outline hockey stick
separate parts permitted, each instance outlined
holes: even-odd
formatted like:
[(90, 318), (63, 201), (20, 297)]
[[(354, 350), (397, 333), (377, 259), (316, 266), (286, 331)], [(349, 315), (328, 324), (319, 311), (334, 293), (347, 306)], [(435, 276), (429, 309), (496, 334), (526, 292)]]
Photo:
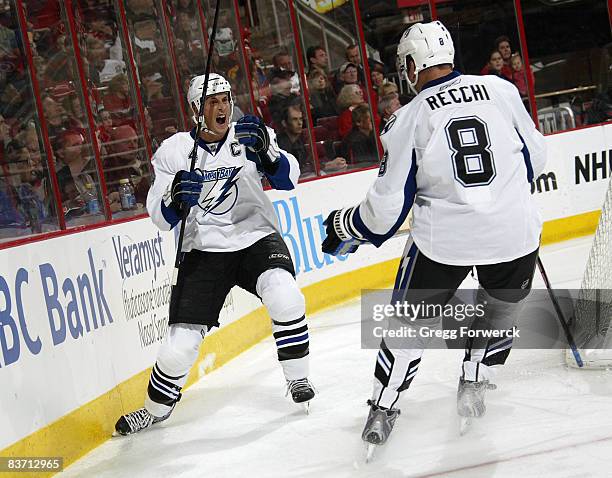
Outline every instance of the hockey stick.
[(563, 329), (569, 346), (573, 354), (575, 360), (578, 367), (582, 368), (584, 364), (575, 343), (567, 322), (554, 293), (540, 257), (538, 255), (537, 264), (545, 284), (561, 325)]
[[(217, 0), (208, 51), (203, 89), (200, 101), (193, 148), (189, 156), (191, 160), (190, 165), (190, 172), (194, 171), (197, 159), (198, 141), (201, 131), (204, 112), (204, 108), (209, 77), (212, 61), (212, 53), (214, 50), (214, 42), (216, 34), (219, 10), (221, 0)], [(181, 253), (187, 216), (189, 212), (188, 208), (181, 206), (181, 222), (179, 235), (177, 243), (177, 247), (171, 285), (175, 286), (177, 283), (178, 274), (181, 262), (182, 255)]]

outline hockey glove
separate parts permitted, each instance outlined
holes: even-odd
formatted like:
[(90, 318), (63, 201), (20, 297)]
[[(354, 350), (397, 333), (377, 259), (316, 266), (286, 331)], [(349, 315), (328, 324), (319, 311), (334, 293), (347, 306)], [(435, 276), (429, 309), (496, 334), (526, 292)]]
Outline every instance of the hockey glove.
[(197, 169), (191, 172), (183, 170), (177, 172), (171, 185), (166, 192), (163, 199), (163, 203), (165, 207), (171, 209), (180, 217), (184, 214), (188, 213), (189, 209), (197, 204), (203, 187), (204, 179), (201, 170)]
[(235, 128), (235, 135), (241, 145), (245, 145), (247, 158), (255, 163), (258, 167), (258, 169), (270, 175), (274, 175), (279, 167), (280, 152), (275, 142), (270, 140), (270, 136), (262, 119), (253, 115), (245, 115), (237, 121)]
[(331, 212), (323, 224), (326, 226), (326, 232), (327, 236), (322, 243), (322, 252), (336, 256), (355, 252), (359, 246), (367, 241), (355, 237), (349, 233), (347, 225), (347, 220), (353, 211), (353, 207), (345, 210), (335, 210)]

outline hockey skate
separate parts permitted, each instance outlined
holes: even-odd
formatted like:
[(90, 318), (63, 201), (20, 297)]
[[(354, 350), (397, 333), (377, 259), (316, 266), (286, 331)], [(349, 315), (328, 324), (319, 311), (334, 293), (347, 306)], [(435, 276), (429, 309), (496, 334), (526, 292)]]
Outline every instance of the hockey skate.
[(292, 380), (287, 380), (287, 384), (286, 397), (290, 392), (294, 402), (303, 405), (306, 414), (309, 414), (309, 406), (310, 400), (315, 396), (315, 390), (313, 386), (307, 378)]
[(122, 435), (123, 436), (133, 434), (150, 427), (155, 424), (165, 420), (171, 415), (172, 408), (169, 413), (162, 417), (156, 417), (149, 413), (144, 407), (133, 412), (131, 412), (120, 417), (115, 426), (115, 431), (112, 436)]
[(400, 409), (385, 409), (374, 404), (372, 400), (368, 400), (367, 404), (371, 407), (369, 413), (362, 435), (362, 439), (367, 443), (366, 463), (370, 462), (373, 456), (376, 446), (381, 446), (386, 442), (393, 428), (395, 421), (400, 414)]
[(460, 434), (463, 435), (467, 432), (471, 425), (473, 418), (480, 418), (486, 413), (485, 396), (486, 390), (492, 390), (497, 389), (495, 385), (490, 383), (486, 380), (475, 382), (465, 381), (462, 377), (459, 382), (457, 394), (457, 412), (460, 417)]

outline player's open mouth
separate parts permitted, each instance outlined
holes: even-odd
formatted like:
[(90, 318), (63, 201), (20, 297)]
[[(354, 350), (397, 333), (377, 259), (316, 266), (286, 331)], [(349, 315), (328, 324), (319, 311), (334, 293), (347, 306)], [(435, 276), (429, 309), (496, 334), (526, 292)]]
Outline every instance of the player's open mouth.
[(216, 123), (219, 125), (224, 125), (226, 121), (226, 115), (218, 115), (216, 119)]

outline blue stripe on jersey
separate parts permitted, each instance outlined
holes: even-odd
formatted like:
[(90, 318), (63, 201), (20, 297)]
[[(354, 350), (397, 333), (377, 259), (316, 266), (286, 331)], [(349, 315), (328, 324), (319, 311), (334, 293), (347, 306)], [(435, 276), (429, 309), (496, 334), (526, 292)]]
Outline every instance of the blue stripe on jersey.
[(180, 217), (175, 209), (171, 207), (166, 206), (162, 199), (161, 206), (161, 211), (164, 218), (170, 225), (173, 229), (180, 221)]
[(287, 158), (284, 154), (280, 153), (279, 163), (280, 163), (276, 173), (272, 175), (265, 173), (265, 175), (274, 189), (279, 190), (293, 190), (294, 186), (289, 176), (290, 171), (290, 167), (289, 162)]
[(295, 337), (292, 337), (287, 339), (279, 340), (276, 341), (276, 345), (279, 346), (286, 345), (284, 344), (299, 342), (304, 340), (308, 340), (308, 333)]
[(416, 149), (412, 150), (412, 163), (404, 188), (404, 201), (402, 209), (396, 222), (386, 234), (376, 234), (369, 230), (360, 217), (359, 206), (355, 208), (354, 214), (352, 216), (353, 227), (369, 241), (377, 247), (379, 247), (395, 233), (403, 223), (413, 204), (417, 189), (416, 180), (417, 169), (416, 158)]
[(523, 147), (521, 151), (523, 155), (525, 164), (527, 169), (527, 180), (530, 184), (533, 181), (534, 177), (533, 169), (530, 157), (530, 153), (524, 140), (519, 131), (515, 129), (520, 139), (523, 144)]

